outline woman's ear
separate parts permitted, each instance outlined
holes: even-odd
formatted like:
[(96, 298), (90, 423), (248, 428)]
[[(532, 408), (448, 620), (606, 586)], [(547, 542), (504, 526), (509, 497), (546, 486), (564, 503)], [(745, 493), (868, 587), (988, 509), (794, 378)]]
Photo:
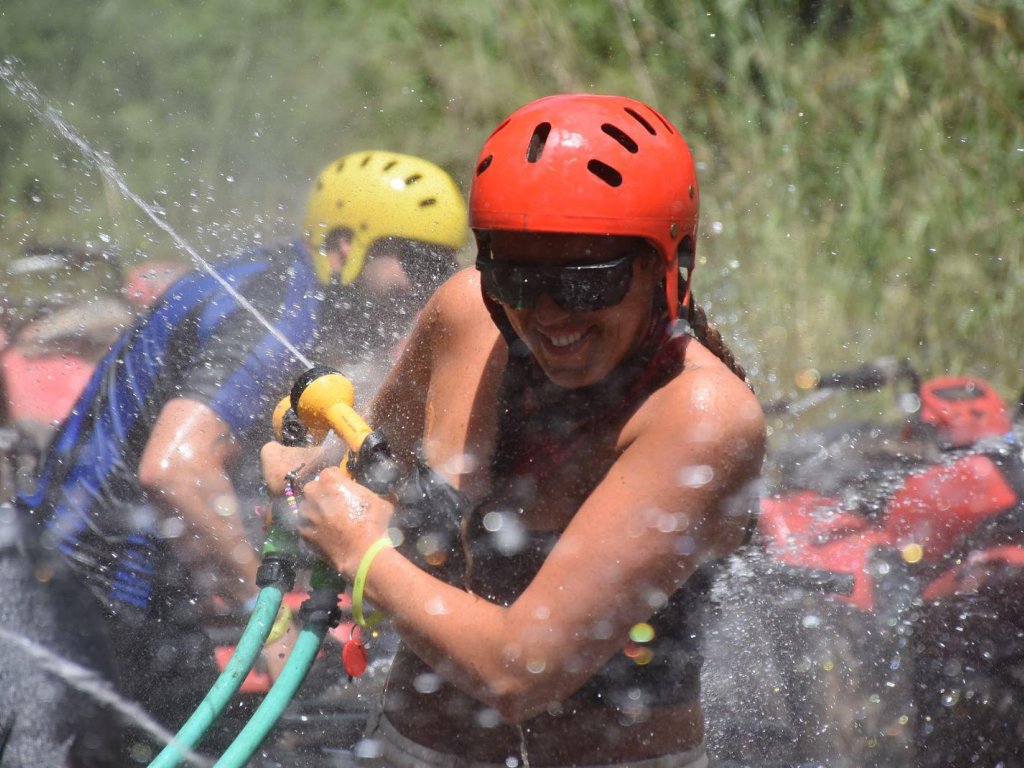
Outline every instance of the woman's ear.
[(637, 261), (640, 268), (645, 271), (651, 270), (664, 277), (665, 269), (661, 255), (651, 246), (645, 244), (641, 251)]

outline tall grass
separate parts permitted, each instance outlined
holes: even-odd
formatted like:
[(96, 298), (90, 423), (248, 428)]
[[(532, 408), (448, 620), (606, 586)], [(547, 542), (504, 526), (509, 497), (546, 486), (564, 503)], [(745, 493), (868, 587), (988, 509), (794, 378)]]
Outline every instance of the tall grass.
[[(700, 163), (703, 206), (696, 289), (767, 397), (786, 391), (800, 368), (844, 366), (881, 355), (910, 356), (923, 373), (972, 372), (990, 376), (1008, 398), (1024, 389), (1021, 341), (1024, 336), (1024, 11), (1011, 0), (874, 0), (870, 3), (763, 0), (724, 0), (703, 5), (662, 0), (614, 0), (558, 4), (539, 0), (353, 3), (324, 0), (296, 5), (264, 0), (239, 9), (210, 3), (186, 16), (180, 9), (153, 10), (125, 0), (92, 0), (65, 29), (26, 0), (9, 1), (0, 46), (24, 58), (27, 70), (120, 165), (143, 195), (164, 204), (172, 221), (213, 250), (235, 230), (286, 231), (298, 218), (309, 178), (332, 156), (371, 145), (424, 154), (446, 166), (467, 188), (478, 145), (505, 114), (531, 98), (556, 91), (620, 92), (651, 101), (683, 129)], [(0, 113), (7, 129), (0, 148), (1, 238), (11, 248), (31, 237), (95, 238), (98, 231), (112, 232), (131, 254), (158, 255), (169, 247), (75, 158), (42, 132), (3, 94)]]

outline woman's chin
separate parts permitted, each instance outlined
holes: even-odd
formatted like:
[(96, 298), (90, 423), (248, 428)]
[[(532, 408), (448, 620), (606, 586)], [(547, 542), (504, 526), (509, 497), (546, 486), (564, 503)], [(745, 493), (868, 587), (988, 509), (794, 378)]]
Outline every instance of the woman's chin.
[(574, 389), (588, 386), (601, 380), (608, 373), (594, 370), (591, 366), (579, 361), (574, 365), (565, 361), (537, 360), (549, 379), (558, 386), (569, 389)]

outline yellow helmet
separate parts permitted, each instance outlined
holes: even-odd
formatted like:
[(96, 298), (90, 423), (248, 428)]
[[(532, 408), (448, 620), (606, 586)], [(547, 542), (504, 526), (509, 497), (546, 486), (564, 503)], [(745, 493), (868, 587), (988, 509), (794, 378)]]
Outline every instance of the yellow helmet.
[(352, 284), (363, 268), (369, 248), (378, 238), (395, 237), (459, 249), (466, 244), (468, 236), (467, 210), (463, 195), (454, 181), (446, 172), (429, 161), (413, 156), (384, 151), (364, 151), (347, 155), (329, 164), (319, 175), (309, 199), (304, 229), (318, 277), (326, 284), (330, 282), (331, 271), (324, 249), (329, 234), (340, 228), (351, 232), (351, 246), (341, 277), (342, 284)]

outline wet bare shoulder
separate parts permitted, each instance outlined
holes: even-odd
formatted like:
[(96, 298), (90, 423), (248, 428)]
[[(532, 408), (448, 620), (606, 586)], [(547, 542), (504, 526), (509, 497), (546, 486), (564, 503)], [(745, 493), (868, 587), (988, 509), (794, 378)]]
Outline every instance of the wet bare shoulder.
[(467, 268), (458, 272), (441, 286), (431, 299), (429, 307), (434, 311), (440, 327), (451, 329), (486, 319), (490, 325), (490, 319), (482, 298), (478, 273), (474, 268)]
[(644, 433), (659, 434), (680, 448), (684, 445), (701, 446), (712, 452), (750, 466), (748, 471), (758, 471), (762, 460), (765, 440), (765, 424), (762, 409), (751, 388), (715, 356), (700, 344), (694, 343), (688, 348), (686, 366), (673, 380), (653, 394), (634, 420), (632, 433), (623, 437), (634, 439)]
[(472, 267), (459, 272), (441, 286), (432, 298), (426, 310), (429, 314), (429, 330), (435, 355), (444, 356), (450, 353), (467, 354), (471, 349), (490, 350), (499, 335), (482, 300), (478, 273)]

